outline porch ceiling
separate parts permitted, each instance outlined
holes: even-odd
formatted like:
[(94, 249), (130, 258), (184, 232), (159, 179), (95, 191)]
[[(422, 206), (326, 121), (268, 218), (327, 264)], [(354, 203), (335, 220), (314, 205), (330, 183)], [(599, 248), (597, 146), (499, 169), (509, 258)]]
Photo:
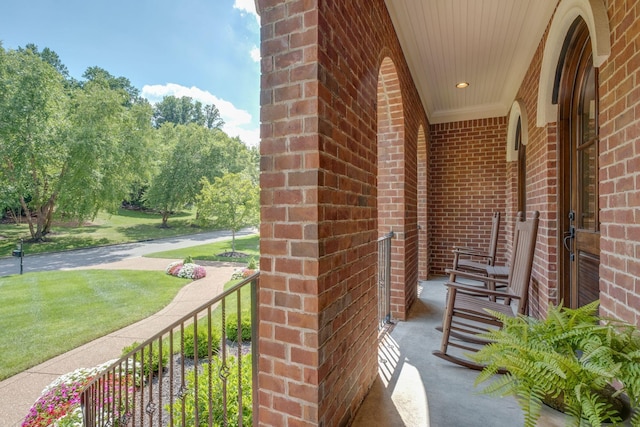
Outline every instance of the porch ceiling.
[[(520, 0), (514, 1), (494, 0), (385, 0), (406, 59), (431, 124), (507, 115), (523, 78), (555, 8), (558, 0)], [(469, 88), (457, 89), (456, 84), (463, 81), (469, 83)]]

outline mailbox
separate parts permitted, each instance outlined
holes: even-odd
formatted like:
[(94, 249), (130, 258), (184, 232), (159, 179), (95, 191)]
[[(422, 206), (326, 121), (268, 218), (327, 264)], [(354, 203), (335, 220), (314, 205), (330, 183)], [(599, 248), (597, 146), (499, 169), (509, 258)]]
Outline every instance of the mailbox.
[(23, 251), (20, 249), (14, 249), (12, 252), (12, 256), (17, 257), (22, 257), (23, 255)]

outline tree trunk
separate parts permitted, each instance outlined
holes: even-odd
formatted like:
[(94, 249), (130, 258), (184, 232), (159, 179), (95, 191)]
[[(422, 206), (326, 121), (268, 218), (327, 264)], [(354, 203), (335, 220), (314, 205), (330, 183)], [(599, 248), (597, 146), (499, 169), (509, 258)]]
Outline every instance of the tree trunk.
[(53, 195), (49, 200), (45, 206), (45, 216), (43, 230), (43, 237), (50, 232), (52, 226), (54, 209), (55, 201), (55, 195)]
[(235, 231), (236, 230), (232, 229), (232, 253), (236, 254), (235, 253)]
[(169, 215), (169, 211), (163, 211), (162, 214), (162, 221), (161, 228), (168, 228), (168, 223), (167, 225)]
[(31, 217), (31, 212), (28, 207), (25, 201), (23, 196), (20, 196), (20, 203), (23, 210), (25, 214), (30, 233), (32, 240), (36, 239), (32, 215)]

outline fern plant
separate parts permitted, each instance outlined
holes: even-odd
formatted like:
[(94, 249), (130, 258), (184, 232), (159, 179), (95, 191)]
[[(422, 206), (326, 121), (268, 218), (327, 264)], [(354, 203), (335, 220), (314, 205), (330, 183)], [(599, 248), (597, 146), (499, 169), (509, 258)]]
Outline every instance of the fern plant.
[[(491, 342), (469, 357), (485, 366), (476, 381), (477, 385), (494, 377), (498, 372), (506, 370), (506, 374), (498, 378), (483, 389), (484, 393), (498, 396), (515, 395), (524, 413), (526, 427), (535, 426), (543, 403), (569, 414), (577, 427), (585, 419), (591, 426), (600, 426), (603, 422), (618, 423), (629, 416), (629, 409), (640, 409), (640, 334), (636, 327), (613, 320), (597, 317), (598, 300), (577, 309), (550, 307), (546, 319), (540, 320), (528, 316), (508, 317), (496, 312), (490, 312), (503, 323), (503, 328), (484, 334)], [(633, 426), (640, 426), (640, 412), (636, 410), (630, 421)], [(622, 399), (624, 393), (628, 399)]]

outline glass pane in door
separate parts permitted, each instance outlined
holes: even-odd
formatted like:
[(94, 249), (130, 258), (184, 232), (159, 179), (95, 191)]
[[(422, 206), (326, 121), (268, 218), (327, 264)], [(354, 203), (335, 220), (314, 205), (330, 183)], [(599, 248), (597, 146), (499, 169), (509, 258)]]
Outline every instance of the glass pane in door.
[(596, 203), (597, 191), (596, 187), (597, 183), (597, 173), (596, 144), (592, 144), (583, 148), (580, 155), (580, 189), (581, 213), (578, 223), (578, 228), (592, 231), (597, 231), (596, 226)]
[(579, 109), (581, 116), (580, 118), (582, 129), (580, 145), (590, 142), (596, 137), (597, 133), (597, 121), (595, 79), (595, 68), (591, 67), (585, 79), (584, 84), (581, 102)]

